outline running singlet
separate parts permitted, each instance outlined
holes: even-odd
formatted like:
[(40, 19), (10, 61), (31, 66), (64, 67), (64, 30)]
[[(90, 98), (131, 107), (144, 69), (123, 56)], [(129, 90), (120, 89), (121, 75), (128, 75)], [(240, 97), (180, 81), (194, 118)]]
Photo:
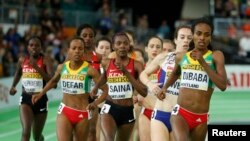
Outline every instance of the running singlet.
[[(180, 87), (202, 90), (207, 91), (208, 87), (210, 87), (214, 88), (214, 83), (210, 80), (208, 75), (204, 69), (199, 63), (198, 61), (191, 58), (190, 55), (191, 51), (186, 53), (180, 63), (180, 64), (182, 71), (181, 76), (181, 80)], [(208, 65), (209, 65), (212, 70), (215, 70), (215, 65), (213, 61), (212, 55), (212, 51), (210, 50), (208, 50), (203, 56), (204, 59)]]
[(137, 60), (137, 56), (134, 50), (133, 52), (132, 50), (131, 54), (130, 52), (128, 56), (133, 59), (136, 60)]
[[(158, 70), (157, 70), (151, 74), (149, 76), (149, 80), (154, 83), (158, 83), (158, 77), (160, 70), (159, 68)], [(153, 93), (152, 92), (148, 90), (149, 93), (147, 94), (155, 94)]]
[(160, 70), (161, 69), (157, 70), (153, 73), (149, 75), (149, 80), (154, 83), (158, 83), (158, 74)]
[[(39, 92), (43, 89), (44, 83), (43, 84), (43, 79), (40, 73), (29, 64), (29, 57), (25, 57), (22, 66), (22, 85), (25, 91), (29, 93), (34, 93)], [(36, 63), (38, 67), (43, 69), (46, 70), (43, 67), (43, 58), (41, 55), (37, 60), (37, 62)]]
[(88, 62), (84, 61), (82, 65), (79, 69), (75, 70), (70, 69), (69, 65), (70, 61), (68, 61), (64, 63), (61, 73), (61, 83), (62, 91), (63, 93), (74, 94), (80, 94), (89, 93), (90, 83), (89, 75), (87, 75), (88, 68), (89, 64)]
[[(174, 52), (169, 52), (167, 56), (162, 64), (161, 63), (161, 68), (160, 72), (158, 76), (159, 83), (161, 84), (160, 87), (163, 87), (167, 80), (171, 74), (175, 66), (175, 59), (176, 53)], [(179, 95), (179, 89), (180, 83), (180, 79), (176, 79), (178, 80), (167, 89), (166, 94)]]
[[(129, 81), (127, 77), (127, 76), (124, 75), (123, 72), (117, 69), (116, 68), (114, 64), (115, 59), (111, 59), (110, 62), (109, 66), (106, 73), (107, 77), (108, 86), (109, 88), (109, 95), (110, 95), (112, 99), (124, 99), (131, 98), (133, 93), (133, 89), (132, 85)], [(128, 65), (126, 66), (126, 70), (133, 76), (135, 76), (134, 67), (134, 59), (131, 59), (130, 57)]]
[(88, 64), (89, 62), (91, 66), (97, 70), (100, 71), (100, 61), (98, 59), (97, 55), (95, 51), (93, 51), (91, 55), (91, 60), (87, 60), (87, 59), (83, 57), (83, 60), (88, 62)]
[[(100, 61), (98, 59), (97, 55), (95, 51), (92, 51), (91, 56), (91, 60), (87, 60), (87, 59), (83, 57), (83, 60), (88, 62), (91, 66), (99, 72), (100, 72)], [(94, 80), (90, 78), (91, 80), (90, 81), (91, 85), (90, 83), (90, 89), (93, 89), (95, 85), (95, 84)]]

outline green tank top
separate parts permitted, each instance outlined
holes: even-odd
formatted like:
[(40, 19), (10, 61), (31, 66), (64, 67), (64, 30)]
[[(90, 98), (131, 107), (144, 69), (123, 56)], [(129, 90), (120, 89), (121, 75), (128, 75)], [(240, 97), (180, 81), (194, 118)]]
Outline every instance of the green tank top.
[(80, 94), (89, 93), (90, 91), (90, 76), (87, 74), (88, 70), (89, 63), (85, 61), (84, 61), (82, 65), (79, 69), (75, 70), (70, 69), (69, 65), (70, 61), (68, 61), (64, 63), (61, 73), (61, 83), (62, 91), (63, 93), (72, 94)]
[[(208, 87), (214, 88), (214, 84), (209, 77), (207, 73), (197, 60), (192, 59), (190, 56), (191, 51), (190, 51), (185, 54), (180, 63), (181, 69), (181, 78), (180, 87), (202, 90), (207, 91)], [(213, 70), (215, 70), (215, 65), (213, 61), (212, 52), (213, 51), (209, 50), (203, 56), (203, 57), (206, 62), (210, 67)]]

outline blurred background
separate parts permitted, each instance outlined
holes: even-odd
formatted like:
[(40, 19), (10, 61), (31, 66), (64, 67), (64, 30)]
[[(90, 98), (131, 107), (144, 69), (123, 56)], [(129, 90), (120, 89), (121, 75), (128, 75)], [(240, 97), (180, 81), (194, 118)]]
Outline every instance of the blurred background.
[[(21, 134), (19, 129), (12, 132), (13, 128), (20, 128), (18, 114), (18, 100), (20, 96), (21, 88), (20, 83), (18, 86), (18, 94), (15, 96), (9, 96), (9, 89), (12, 83), (18, 57), (26, 53), (26, 43), (30, 36), (37, 35), (43, 39), (44, 54), (48, 57), (50, 57), (55, 69), (58, 64), (63, 62), (66, 55), (67, 42), (75, 33), (78, 26), (84, 23), (88, 23), (95, 27), (97, 34), (96, 40), (102, 36), (106, 36), (110, 37), (116, 32), (124, 30), (131, 30), (135, 33), (136, 39), (136, 47), (144, 50), (146, 39), (154, 34), (164, 39), (173, 39), (173, 32), (178, 25), (185, 24), (189, 24), (193, 19), (205, 16), (209, 17), (213, 21), (215, 28), (212, 44), (213, 48), (221, 50), (225, 56), (227, 74), (231, 84), (225, 93), (217, 90), (213, 96), (211, 107), (211, 122), (216, 123), (222, 123), (249, 124), (250, 122), (250, 57), (250, 0), (175, 0), (170, 2), (162, 0), (60, 0), (1, 0), (0, 3), (0, 127), (0, 139), (4, 140), (16, 134)], [(48, 93), (50, 101), (56, 101), (60, 99), (60, 85), (58, 89), (52, 90)], [(55, 111), (48, 122), (55, 122), (57, 103), (54, 108)], [(53, 131), (49, 126), (54, 124), (50, 124), (45, 127), (47, 132)], [(7, 127), (11, 128), (6, 130)]]
[[(136, 38), (136, 47), (144, 49), (146, 39), (152, 35), (157, 35), (164, 39), (165, 38), (171, 39), (176, 26), (183, 24), (187, 24), (193, 19), (205, 16), (209, 17), (213, 20), (215, 27), (213, 45), (214, 49), (221, 49), (226, 57), (226, 64), (249, 64), (250, 60), (250, 47), (246, 48), (245, 45), (240, 46), (240, 39), (248, 37), (250, 32), (250, 0), (176, 0), (171, 4), (162, 0), (147, 1), (143, 0), (114, 0), (0, 0), (0, 77), (4, 77), (13, 76), (15, 69), (15, 64), (19, 56), (25, 53), (25, 43), (30, 36), (36, 35), (41, 36), (44, 42), (44, 52), (49, 56), (55, 58), (53, 62), (55, 66), (63, 61), (62, 59), (65, 54), (66, 40), (74, 35), (77, 27), (81, 24), (88, 23), (95, 27), (97, 31), (97, 35), (96, 39), (101, 36), (111, 36), (116, 32), (128, 29), (134, 31)], [(243, 44), (250, 43), (250, 41), (242, 43)]]

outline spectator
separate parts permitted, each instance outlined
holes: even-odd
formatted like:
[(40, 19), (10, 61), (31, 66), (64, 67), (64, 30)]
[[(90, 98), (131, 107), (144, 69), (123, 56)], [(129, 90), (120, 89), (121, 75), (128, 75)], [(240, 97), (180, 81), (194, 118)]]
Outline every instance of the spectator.
[(224, 17), (225, 16), (225, 12), (223, 2), (223, 0), (215, 0), (215, 9), (214, 7), (215, 11), (215, 16), (218, 17)]
[(53, 32), (54, 31), (53, 24), (52, 20), (50, 16), (49, 9), (43, 9), (39, 18), (39, 22), (42, 28), (42, 33), (43, 31), (42, 35), (44, 36), (48, 35), (48, 34)]
[(116, 32), (126, 31), (127, 30), (131, 30), (132, 28), (129, 22), (128, 16), (124, 9), (122, 9), (119, 11), (118, 18), (118, 22), (116, 28)]
[(170, 52), (174, 51), (176, 47), (175, 44), (172, 40), (168, 39), (164, 39), (163, 42), (163, 51), (167, 51)]
[(52, 48), (51, 47), (47, 47), (44, 54), (45, 58), (52, 64), (54, 71), (57, 67), (58, 63), (56, 59), (55, 60), (54, 56), (52, 52)]
[(170, 34), (170, 28), (167, 22), (168, 21), (164, 19), (161, 24), (159, 28), (158, 29), (157, 35), (162, 39), (164, 39), (169, 38)]
[(138, 39), (138, 43), (141, 43), (145, 41), (147, 37), (147, 35), (149, 31), (148, 32), (149, 28), (148, 30), (149, 26), (148, 19), (148, 15), (145, 14), (143, 15), (142, 16), (138, 18), (136, 30), (136, 35)]
[(239, 43), (239, 48), (240, 46), (239, 51), (240, 52), (238, 52), (240, 56), (246, 57), (250, 58), (250, 31), (245, 31), (243, 37), (240, 38)]
[(101, 10), (101, 16), (99, 20), (99, 24), (98, 25), (102, 35), (108, 35), (110, 32), (113, 26), (113, 22), (111, 17), (110, 6), (109, 7), (108, 3), (104, 3)]
[(52, 18), (52, 20), (53, 26), (56, 32), (62, 31), (63, 27), (63, 20), (61, 10), (56, 10), (53, 12), (54, 14)]
[(55, 54), (55, 58), (58, 64), (59, 63), (60, 64), (64, 62), (66, 58), (67, 51), (67, 47), (66, 46), (62, 46), (60, 50), (58, 50), (60, 51)]
[(21, 36), (18, 32), (17, 34), (17, 26), (13, 27), (15, 28), (10, 28), (7, 32), (7, 33), (4, 37), (4, 38), (7, 42), (11, 51), (12, 52), (14, 56), (18, 56), (17, 55), (19, 51), (18, 45), (20, 40), (21, 40)]
[(11, 51), (8, 49), (7, 50), (6, 48), (5, 53), (3, 57), (3, 61), (4, 75), (5, 77), (9, 76), (13, 76), (15, 74), (16, 66), (15, 62), (16, 62)]

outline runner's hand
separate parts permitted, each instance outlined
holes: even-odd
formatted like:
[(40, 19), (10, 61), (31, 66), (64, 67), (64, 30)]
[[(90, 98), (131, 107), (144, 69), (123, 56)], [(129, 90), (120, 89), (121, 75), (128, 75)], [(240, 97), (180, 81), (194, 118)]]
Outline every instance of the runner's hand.
[(11, 96), (12, 95), (15, 95), (17, 91), (15, 87), (12, 87), (9, 92)]
[(156, 95), (159, 100), (162, 100), (166, 98), (165, 92), (166, 94), (165, 90), (160, 90), (162, 91), (159, 91)]
[(41, 93), (37, 94), (33, 94), (32, 97), (32, 104), (35, 104), (40, 98), (41, 100), (42, 94)]
[(94, 100), (91, 104), (90, 102), (86, 108), (88, 110), (95, 110), (97, 107), (98, 106)]

